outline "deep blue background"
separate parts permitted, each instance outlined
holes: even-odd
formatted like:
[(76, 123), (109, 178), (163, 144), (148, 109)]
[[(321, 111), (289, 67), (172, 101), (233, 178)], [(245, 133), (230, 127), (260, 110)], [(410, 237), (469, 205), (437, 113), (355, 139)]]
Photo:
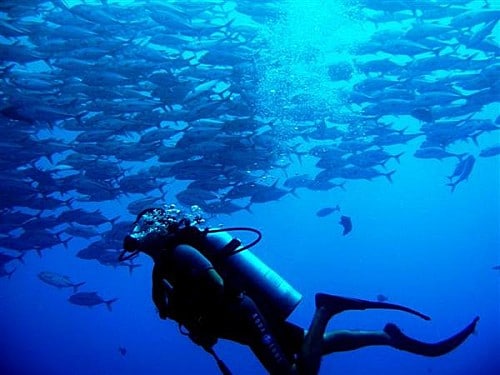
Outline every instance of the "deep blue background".
[[(300, 199), (290, 196), (276, 202), (254, 207), (252, 214), (245, 212), (219, 218), (226, 225), (248, 225), (261, 229), (265, 238), (253, 251), (304, 293), (304, 301), (290, 318), (294, 322), (307, 326), (313, 313), (313, 293), (321, 291), (372, 299), (380, 292), (388, 296), (391, 301), (412, 306), (432, 316), (432, 322), (424, 322), (403, 314), (388, 312), (364, 312), (346, 313), (333, 321), (330, 327), (380, 329), (388, 320), (400, 324), (408, 334), (430, 341), (442, 339), (460, 329), (476, 315), (482, 316), (476, 334), (455, 352), (440, 358), (423, 358), (383, 348), (370, 348), (354, 352), (336, 354), (324, 360), (322, 373), (383, 374), (496, 374), (500, 368), (496, 350), (500, 337), (499, 274), (490, 268), (499, 262), (500, 171), (498, 158), (480, 159), (469, 182), (461, 184), (452, 195), (442, 178), (452, 166), (451, 162), (425, 161), (403, 156), (393, 185), (383, 179), (350, 183), (348, 190), (323, 193), (298, 191)], [(2, 365), (12, 374), (48, 373), (53, 374), (159, 374), (166, 373), (217, 374), (218, 370), (208, 355), (178, 334), (176, 324), (158, 320), (150, 296), (150, 260), (141, 255), (141, 266), (130, 275), (125, 267), (115, 270), (80, 260), (73, 255), (82, 244), (71, 240), (67, 250), (62, 246), (39, 257), (35, 253), (27, 254), (25, 266), (19, 266), (11, 280), (1, 279), (1, 329)], [(58, 290), (40, 282), (35, 275), (42, 270), (69, 273), (75, 281), (86, 280), (88, 290), (97, 290), (106, 299), (119, 297), (110, 314), (102, 305), (90, 309), (72, 305), (66, 301), (70, 290)], [(222, 342), (218, 346), (219, 352), (236, 374), (255, 374), (263, 372), (246, 349)], [(352, 217), (354, 225), (352, 233), (343, 238), (337, 215), (317, 219), (314, 212), (326, 203), (341, 204), (343, 212)], [(118, 346), (125, 346), (129, 352), (123, 358), (118, 352)]]
[[(455, 333), (477, 315), (481, 316), (477, 331), (465, 344), (450, 354), (439, 358), (426, 358), (379, 347), (332, 355), (323, 361), (321, 374), (389, 374), (492, 375), (500, 373), (498, 346), (500, 342), (500, 319), (499, 272), (490, 268), (500, 263), (500, 157), (479, 158), (469, 180), (458, 185), (454, 193), (444, 183), (456, 164), (454, 160), (420, 160), (412, 156), (422, 141), (418, 138), (404, 146), (392, 147), (391, 152), (404, 152), (399, 165), (392, 159), (387, 165), (388, 169), (397, 168), (392, 185), (384, 178), (368, 181), (349, 181), (346, 191), (313, 192), (300, 189), (276, 202), (252, 206), (252, 212), (242, 211), (230, 216), (219, 216), (210, 223), (231, 226), (252, 226), (264, 232), (263, 240), (253, 251), (303, 293), (304, 299), (289, 320), (307, 327), (313, 312), (314, 293), (320, 291), (373, 300), (379, 292), (388, 296), (391, 302), (408, 305), (433, 317), (430, 323), (396, 312), (350, 312), (334, 318), (330, 328), (381, 329), (388, 320), (397, 323), (408, 334), (423, 340), (436, 341)], [(15, 375), (40, 374), (63, 375), (111, 374), (219, 374), (216, 365), (208, 355), (179, 334), (175, 323), (159, 320), (150, 297), (151, 260), (141, 254), (140, 265), (131, 276), (126, 268), (114, 269), (78, 259), (75, 255), (87, 242), (71, 239), (66, 250), (62, 245), (39, 256), (31, 251), (25, 258), (26, 265), (19, 264), (11, 279), (0, 279), (0, 373)], [(96, 290), (104, 299), (119, 298), (110, 313), (104, 306), (85, 308), (67, 303), (71, 290), (59, 290), (40, 282), (36, 274), (45, 270), (70, 275), (75, 282), (86, 281), (85, 291)], [(234, 344), (221, 341), (217, 347), (218, 352), (235, 374), (262, 374), (263, 370), (247, 349)], [(340, 204), (343, 214), (352, 217), (354, 229), (348, 236), (342, 237), (338, 212), (320, 219), (314, 214), (319, 208)], [(500, 142), (497, 132), (479, 136), (478, 145), (463, 142), (452, 151), (478, 154), (481, 149)], [(133, 218), (126, 211), (126, 200), (119, 200), (111, 206), (101, 207), (111, 218), (119, 214), (124, 221)], [(302, 165), (296, 160), (287, 175), (307, 173), (312, 163), (306, 159)], [(495, 119), (499, 112), (497, 105), (491, 107), (480, 117)], [(167, 193), (167, 202), (173, 202), (176, 190)], [(128, 349), (125, 356), (119, 355), (119, 346)], [(404, 128), (408, 119), (395, 120)]]

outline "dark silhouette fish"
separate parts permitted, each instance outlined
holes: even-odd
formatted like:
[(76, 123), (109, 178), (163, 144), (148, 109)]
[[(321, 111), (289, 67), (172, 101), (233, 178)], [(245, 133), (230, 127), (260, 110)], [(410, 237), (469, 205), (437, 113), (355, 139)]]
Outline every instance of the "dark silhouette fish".
[(456, 169), (460, 169), (460, 174), (456, 179), (456, 180), (447, 184), (447, 185), (451, 187), (451, 192), (453, 192), (458, 184), (463, 181), (469, 180), (468, 179), (473, 169), (475, 163), (475, 159), (474, 156), (470, 155), (464, 159), (464, 163), (463, 167), (459, 168), (458, 165)]
[(68, 276), (60, 274), (53, 272), (43, 271), (38, 274), (38, 278), (47, 284), (54, 286), (58, 288), (69, 288), (69, 287), (73, 288), (73, 292), (76, 293), (79, 287), (85, 284), (85, 282), (77, 283), (72, 282)]
[(121, 346), (118, 348), (118, 352), (123, 356), (125, 356), (127, 353), (127, 349), (125, 347)]
[(388, 301), (389, 298), (383, 294), (378, 294), (376, 297), (377, 301), (382, 302)]
[(343, 215), (340, 219), (339, 224), (341, 224), (343, 228), (343, 233), (342, 233), (344, 236), (351, 232), (352, 230), (352, 223), (351, 218)]
[(87, 306), (91, 307), (97, 305), (101, 304), (105, 304), (108, 310), (112, 312), (112, 303), (118, 300), (116, 298), (106, 301), (95, 292), (80, 292), (70, 296), (68, 300), (71, 303), (76, 305)]
[(334, 207), (326, 207), (321, 209), (316, 212), (316, 216), (320, 217), (324, 217), (331, 214), (332, 213), (338, 211), (340, 211), (340, 207), (338, 204)]
[(498, 265), (491, 268), (494, 270), (499, 270), (500, 272), (500, 265)]

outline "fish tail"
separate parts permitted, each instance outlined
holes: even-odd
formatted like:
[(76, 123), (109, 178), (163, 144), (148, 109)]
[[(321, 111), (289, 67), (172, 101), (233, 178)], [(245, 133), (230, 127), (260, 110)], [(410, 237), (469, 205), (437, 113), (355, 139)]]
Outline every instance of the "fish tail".
[(25, 264), (24, 259), (23, 259), (25, 255), (25, 252), (23, 252), (20, 254), (21, 255), (14, 257), (18, 260), (23, 264)]
[(399, 165), (400, 163), (400, 157), (405, 153), (403, 152), (400, 153), (396, 155), (393, 155), (393, 156), (396, 160)]
[(456, 182), (447, 183), (446, 185), (451, 187), (451, 193), (453, 193), (458, 183), (458, 179)]
[(73, 238), (71, 237), (68, 238), (64, 240), (61, 240), (62, 243), (66, 249), (68, 249), (68, 245), (66, 244)]
[(70, 198), (64, 201), (64, 205), (68, 207), (68, 208), (72, 208), (72, 206), (71, 206), (75, 200), (75, 198)]
[(10, 279), (12, 275), (16, 270), (18, 268), (14, 268), (12, 271), (8, 272), (6, 272), (8, 279)]
[(118, 300), (118, 298), (113, 298), (113, 299), (106, 301), (103, 302), (105, 303), (108, 310), (111, 311), (112, 311), (112, 304)]
[(294, 197), (299, 198), (301, 197), (296, 193), (296, 191), (297, 187), (296, 189), (295, 187), (293, 188), (288, 192), (291, 193)]
[(250, 202), (245, 206), (242, 208), (244, 209), (250, 213), (254, 214), (253, 213), (253, 211), (251, 209), (252, 202)]
[(78, 292), (78, 288), (86, 283), (87, 282), (83, 282), (75, 284), (72, 285), (73, 289), (73, 292), (76, 293)]
[(473, 141), (476, 146), (480, 146), (479, 145), (477, 138), (479, 135), (483, 133), (483, 131), (481, 131), (477, 134), (471, 135), (469, 136)]
[(122, 216), (118, 215), (117, 216), (113, 218), (108, 220), (108, 222), (112, 225), (114, 225), (117, 220), (121, 218), (120, 217)]
[(74, 116), (73, 116), (76, 120), (79, 123), (77, 124), (82, 124), (82, 117), (86, 116), (89, 112), (87, 111), (83, 111), (79, 113)]
[(383, 175), (390, 181), (388, 182), (393, 183), (392, 176), (396, 171), (394, 170), (385, 174)]

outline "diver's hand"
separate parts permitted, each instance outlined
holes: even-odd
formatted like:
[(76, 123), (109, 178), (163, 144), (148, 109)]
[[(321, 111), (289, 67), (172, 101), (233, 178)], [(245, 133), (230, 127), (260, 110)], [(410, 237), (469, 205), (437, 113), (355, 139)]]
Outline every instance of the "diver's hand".
[(204, 332), (199, 331), (197, 332), (190, 332), (189, 334), (189, 338), (196, 344), (204, 348), (210, 348), (215, 345), (218, 341), (218, 339), (214, 336), (213, 335), (204, 333)]

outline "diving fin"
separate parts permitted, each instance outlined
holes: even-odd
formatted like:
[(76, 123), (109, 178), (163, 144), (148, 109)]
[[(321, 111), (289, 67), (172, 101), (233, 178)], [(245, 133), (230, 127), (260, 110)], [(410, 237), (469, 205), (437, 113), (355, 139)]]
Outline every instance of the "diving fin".
[(473, 333), (479, 320), (479, 317), (475, 317), (473, 321), (458, 333), (446, 339), (436, 343), (428, 343), (422, 342), (407, 336), (393, 323), (389, 323), (385, 326), (384, 331), (391, 339), (391, 346), (401, 350), (430, 357), (440, 356), (448, 353), (458, 347)]
[(417, 316), (425, 320), (431, 320), (430, 317), (417, 311), (407, 307), (395, 304), (384, 302), (372, 301), (338, 296), (321, 293), (317, 293), (315, 297), (316, 308), (322, 307), (327, 309), (332, 316), (348, 310), (384, 309), (403, 311)]

